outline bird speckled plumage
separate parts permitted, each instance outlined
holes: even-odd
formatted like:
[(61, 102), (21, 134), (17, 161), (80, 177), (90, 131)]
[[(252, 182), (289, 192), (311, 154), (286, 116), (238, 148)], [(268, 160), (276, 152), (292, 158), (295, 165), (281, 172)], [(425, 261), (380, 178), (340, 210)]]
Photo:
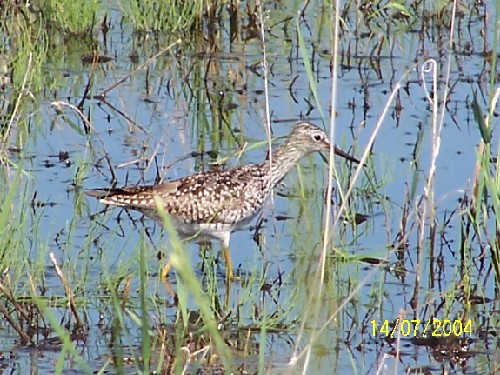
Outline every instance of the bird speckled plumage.
[[(97, 197), (102, 203), (119, 206), (140, 211), (151, 217), (158, 219), (155, 213), (157, 210), (155, 196), (162, 201), (165, 212), (174, 217), (176, 222), (180, 220), (184, 224), (196, 227), (196, 224), (224, 224), (230, 226), (236, 225), (247, 217), (255, 215), (269, 194), (270, 187), (266, 180), (266, 172), (257, 164), (251, 164), (242, 167), (221, 171), (214, 170), (181, 178), (170, 182), (155, 185), (143, 186), (133, 186), (116, 189), (90, 190), (86, 192), (87, 195)], [(200, 229), (194, 227), (193, 230), (180, 230), (183, 237), (195, 235)], [(202, 233), (209, 236), (211, 233)]]
[[(298, 162), (304, 156), (315, 151), (329, 151), (330, 144), (327, 134), (315, 125), (307, 122), (299, 122), (294, 128), (284, 143), (268, 158), (261, 163), (241, 166), (226, 170), (211, 170), (157, 185), (124, 187), (119, 189), (86, 190), (86, 195), (98, 198), (103, 203), (140, 211), (158, 220), (155, 196), (161, 200), (164, 210), (168, 214), (182, 237), (208, 236), (222, 241), (224, 248), (228, 248), (230, 233), (245, 226), (256, 216), (273, 189)], [(334, 152), (354, 162), (358, 161), (334, 146)]]

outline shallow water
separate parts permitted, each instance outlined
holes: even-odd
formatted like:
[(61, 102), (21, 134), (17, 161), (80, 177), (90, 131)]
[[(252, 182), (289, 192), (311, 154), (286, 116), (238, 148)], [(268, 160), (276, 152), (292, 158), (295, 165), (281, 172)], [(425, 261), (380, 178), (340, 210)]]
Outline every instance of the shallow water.
[[(232, 261), (248, 284), (233, 284), (229, 310), (239, 312), (238, 324), (230, 318), (226, 334), (241, 333), (241, 323), (253, 328), (263, 318), (255, 310), (283, 315), (284, 333), (269, 333), (260, 348), (259, 333), (251, 336), (254, 352), (265, 350), (266, 369), (273, 374), (297, 369), (288, 365), (306, 346), (316, 325), (327, 324), (313, 345), (307, 373), (353, 372), (353, 367), (360, 373), (405, 373), (409, 370), (458, 373), (493, 372), (498, 353), (493, 336), (496, 329), (490, 313), (497, 310), (490, 252), (483, 253), (478, 241), (466, 241), (474, 269), (463, 270), (460, 248), (460, 200), (471, 188), (480, 136), (471, 108), (474, 90), (482, 107), (486, 109), (489, 65), (481, 51), (484, 14), (471, 7), (458, 22), (454, 49), (448, 48), (449, 32), (430, 22), (423, 33), (421, 21), (389, 22), (375, 15), (368, 26), (356, 23), (355, 11), (348, 12), (340, 37), (335, 143), (360, 158), (396, 84), (402, 79), (396, 102), (392, 102), (372, 148), (368, 165), (357, 182), (348, 204), (353, 213), (368, 215), (368, 220), (357, 226), (341, 221), (334, 226), (334, 245), (327, 259), (319, 321), (307, 320), (307, 307), (318, 286), (310, 280), (317, 267), (323, 228), (326, 165), (318, 155), (306, 158), (297, 172), (291, 172), (265, 212), (260, 246), (253, 238), (254, 227), (231, 236)], [(155, 182), (157, 174), (169, 181), (207, 168), (215, 159), (232, 155), (236, 149), (265, 140), (265, 102), (261, 42), (255, 38), (246, 40), (249, 16), (242, 12), (241, 33), (231, 41), (226, 16), (221, 18), (214, 53), (207, 54), (208, 42), (198, 38), (183, 41), (108, 93), (104, 103), (93, 97), (138, 67), (170, 41), (167, 35), (134, 34), (131, 24), (119, 23), (120, 13), (113, 10), (105, 42), (101, 33), (94, 41), (100, 50), (114, 59), (93, 69), (89, 95), (82, 108), (92, 123), (91, 135), (85, 135), (82, 123), (71, 109), (55, 110), (54, 101), (78, 104), (91, 74), (91, 67), (78, 58), (91, 53), (90, 44), (69, 51), (70, 39), (58, 48), (68, 48), (67, 58), (48, 58), (43, 71), (58, 82), (57, 89), (43, 91), (36, 99), (42, 104), (33, 115), (37, 133), (22, 146), (30, 154), (21, 156), (30, 175), (30, 192), (36, 191), (33, 221), (40, 220), (31, 253), (33, 260), (46, 259), (46, 284), (56, 295), (65, 295), (47, 255), (50, 250), (73, 276), (85, 280), (80, 296), (90, 295), (83, 312), (90, 328), (84, 341), (75, 340), (77, 350), (93, 370), (100, 369), (113, 353), (113, 315), (108, 292), (99, 290), (112, 274), (122, 278), (129, 272), (137, 276), (139, 244), (143, 240), (152, 296), (158, 299), (150, 307), (152, 324), (171, 324), (176, 313), (169, 290), (158, 280), (158, 257), (169, 251), (169, 238), (155, 223), (136, 213), (114, 209), (102, 214), (103, 207), (92, 199), (81, 200), (82, 189), (110, 186), (112, 178), (106, 157), (112, 166), (119, 185)], [(285, 136), (298, 119), (305, 117), (321, 125), (321, 111), (328, 114), (330, 91), (330, 49), (328, 20), (321, 18), (321, 10), (311, 5), (300, 25), (312, 66), (319, 102), (315, 102), (297, 40), (295, 11), (278, 2), (268, 5), (266, 44), (269, 79), (269, 101), (273, 136)], [(426, 245), (422, 259), (418, 259), (416, 214), (430, 166), (432, 113), (427, 94), (431, 89), (431, 74), (422, 72), (430, 59), (436, 60), (440, 94), (444, 89), (448, 59), (451, 59), (449, 79), (451, 89), (445, 111), (436, 171), (435, 196), (439, 232), (433, 260)], [(465, 310), (473, 325), (467, 349), (450, 351), (412, 342), (410, 333), (398, 343), (379, 330), (385, 322), (399, 319), (460, 319)], [(5, 325), (1, 351), (13, 353), (17, 363), (4, 359), (5, 368), (51, 372), (60, 354), (57, 344), (48, 346), (42, 339), (37, 350), (20, 347), (13, 332)], [(188, 244), (191, 263), (209, 296), (214, 287), (222, 300), (224, 268), (217, 268), (218, 285), (205, 285), (214, 263), (199, 256), (198, 244)], [(131, 315), (125, 319), (129, 334), (124, 340), (125, 356), (132, 356), (140, 347), (141, 333)], [(465, 309), (460, 284), (466, 274), (475, 288), (471, 294), (492, 299)], [(228, 161), (228, 166), (261, 161), (268, 149), (265, 143)], [(393, 250), (403, 217), (408, 217), (405, 252), (399, 255)], [(344, 190), (355, 169), (338, 157), (339, 183)], [(251, 373), (258, 367), (258, 356), (254, 353), (241, 359)], [(131, 280), (131, 304), (138, 306), (139, 279)], [(359, 256), (378, 261), (387, 258), (389, 264), (373, 265), (360, 261)], [(67, 359), (65, 366), (69, 372), (78, 372), (78, 366)], [(333, 206), (338, 207), (342, 198), (335, 188)], [(260, 277), (271, 287), (271, 293), (263, 292)], [(58, 319), (69, 313), (61, 307), (54, 312)], [(378, 53), (372, 53), (381, 37), (385, 41)], [(303, 337), (297, 334), (302, 323), (306, 327)], [(69, 159), (59, 158), (60, 151), (67, 151)], [(401, 350), (399, 359), (394, 359), (395, 347)], [(172, 289), (178, 286), (171, 271)], [(304, 367), (304, 355), (296, 360)], [(134, 50), (139, 61), (129, 58)], [(455, 299), (448, 298), (455, 287)], [(402, 211), (407, 201), (409, 213)], [(445, 221), (456, 210), (450, 223)], [(372, 334), (374, 323), (379, 333)], [(488, 33), (494, 28), (490, 19)]]

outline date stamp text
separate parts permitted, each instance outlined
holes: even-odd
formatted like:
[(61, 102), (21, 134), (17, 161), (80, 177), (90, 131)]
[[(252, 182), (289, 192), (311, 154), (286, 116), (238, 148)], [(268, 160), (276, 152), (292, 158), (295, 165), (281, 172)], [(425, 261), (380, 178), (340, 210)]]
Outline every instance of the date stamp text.
[(472, 336), (472, 322), (470, 319), (466, 321), (459, 320), (441, 319), (435, 318), (423, 321), (416, 319), (403, 319), (397, 318), (395, 322), (392, 322), (386, 319), (379, 323), (375, 320), (371, 320), (373, 336), (382, 335), (393, 338), (400, 334), (405, 337), (416, 337), (429, 335), (433, 337), (447, 337), (451, 336), (462, 337), (467, 334)]

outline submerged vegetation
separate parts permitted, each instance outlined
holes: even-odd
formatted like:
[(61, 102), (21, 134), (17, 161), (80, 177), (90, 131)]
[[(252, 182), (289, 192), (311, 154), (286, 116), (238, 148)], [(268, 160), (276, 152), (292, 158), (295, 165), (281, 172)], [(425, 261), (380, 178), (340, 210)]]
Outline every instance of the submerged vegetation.
[[(19, 361), (2, 360), (2, 366), (24, 372), (39, 365), (48, 371), (172, 373), (307, 373), (342, 372), (385, 373), (464, 372), (498, 372), (498, 315), (500, 211), (498, 138), (494, 130), (498, 119), (498, 32), (500, 5), (494, 2), (348, 1), (342, 3), (313, 1), (292, 5), (277, 1), (163, 1), (117, 2), (19, 1), (0, 2), (0, 164), (0, 314), (4, 323), (2, 352), (10, 351)], [(84, 199), (85, 188), (153, 183), (203, 170), (264, 159), (270, 143), (299, 118), (309, 118), (329, 129), (335, 142), (363, 161), (358, 169), (335, 159), (308, 158), (276, 193), (272, 203), (248, 230), (235, 235), (231, 250), (239, 280), (226, 290), (219, 247), (181, 242), (167, 222), (164, 229), (136, 213), (103, 207)], [(169, 259), (173, 267), (166, 278), (159, 277)]]

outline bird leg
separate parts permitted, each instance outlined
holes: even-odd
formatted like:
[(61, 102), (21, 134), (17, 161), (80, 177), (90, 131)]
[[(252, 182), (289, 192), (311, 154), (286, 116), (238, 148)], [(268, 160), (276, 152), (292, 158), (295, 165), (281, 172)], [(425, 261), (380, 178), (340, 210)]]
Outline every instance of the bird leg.
[(225, 283), (226, 291), (225, 296), (224, 307), (226, 310), (229, 308), (230, 294), (232, 281), (234, 277), (233, 273), (229, 246), (225, 244), (223, 244), (223, 252), (226, 265), (226, 278)]
[(232, 281), (234, 277), (232, 267), (230, 252), (229, 247), (225, 245), (223, 245), (223, 252), (224, 258), (226, 265), (226, 282), (228, 282)]
[(162, 279), (166, 279), (168, 278), (168, 274), (170, 270), (172, 265), (170, 260), (169, 260), (162, 269), (162, 270), (160, 274), (160, 278)]

